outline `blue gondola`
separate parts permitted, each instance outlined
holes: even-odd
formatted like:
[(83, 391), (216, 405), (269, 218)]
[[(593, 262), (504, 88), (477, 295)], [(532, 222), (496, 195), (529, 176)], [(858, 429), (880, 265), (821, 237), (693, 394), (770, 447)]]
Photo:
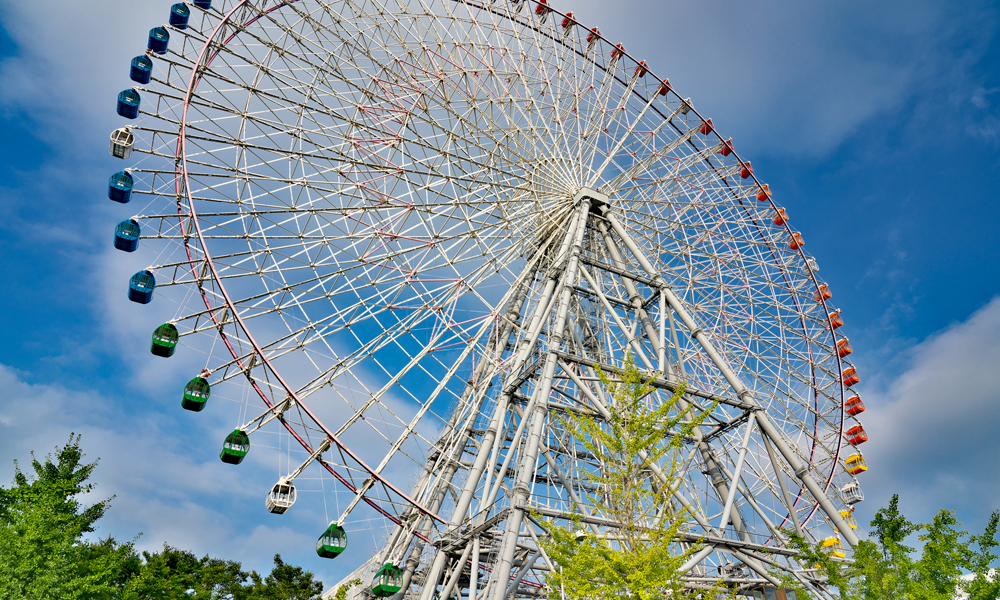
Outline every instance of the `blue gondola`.
[(134, 119), (138, 117), (141, 98), (137, 91), (131, 89), (122, 91), (118, 96), (117, 105), (117, 112), (119, 115), (129, 119)]
[(132, 176), (127, 171), (119, 171), (109, 178), (108, 197), (112, 200), (123, 204), (129, 202), (134, 183)]
[(183, 30), (187, 28), (190, 15), (190, 10), (183, 2), (174, 4), (171, 8), (169, 19), (169, 24), (178, 29)]
[(132, 252), (137, 249), (140, 236), (140, 227), (136, 220), (131, 219), (120, 222), (116, 227), (114, 238), (114, 247), (125, 252)]
[(148, 49), (159, 54), (166, 54), (169, 41), (169, 32), (162, 26), (160, 27), (156, 27), (150, 30), (148, 41)]
[(155, 286), (155, 279), (152, 273), (147, 270), (136, 272), (130, 279), (128, 296), (131, 301), (143, 304), (149, 303), (152, 299)]
[(211, 9), (211, 0), (194, 0), (194, 5), (199, 8), (206, 10)]
[(151, 73), (153, 64), (151, 59), (144, 55), (140, 55), (132, 59), (130, 69), (130, 79), (141, 84), (148, 84), (151, 80)]

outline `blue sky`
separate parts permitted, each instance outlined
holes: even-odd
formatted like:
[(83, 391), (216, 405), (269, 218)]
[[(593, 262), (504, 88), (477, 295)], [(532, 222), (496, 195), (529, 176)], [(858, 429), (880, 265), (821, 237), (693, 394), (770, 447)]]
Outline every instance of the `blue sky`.
[[(615, 40), (672, 82), (748, 158), (788, 211), (842, 308), (868, 410), (863, 420), (871, 439), (863, 448), (871, 469), (862, 479), (867, 498), (858, 511), (862, 524), (896, 491), (911, 518), (928, 520), (939, 507), (952, 508), (971, 530), (978, 530), (1000, 502), (1000, 307), (1000, 193), (1000, 6), (986, 2), (951, 3), (926, 1), (756, 2), (709, 0), (699, 2), (554, 0), (553, 5)], [(126, 85), (127, 62), (144, 45), (147, 29), (164, 21), (170, 2), (0, 0), (0, 293), (5, 341), (0, 347), (0, 480), (10, 481), (13, 459), (47, 451), (78, 431), (90, 456), (103, 458), (96, 475), (101, 495), (118, 495), (99, 533), (130, 539), (141, 531), (140, 548), (173, 545), (241, 560), (265, 571), (275, 551), (334, 582), (348, 565), (318, 560), (312, 550), (319, 516), (304, 507), (279, 519), (263, 512), (263, 494), (277, 474), (273, 460), (250, 461), (237, 472), (222, 465), (216, 456), (222, 421), (178, 415), (174, 374), (132, 351), (148, 329), (133, 331), (123, 308), (128, 271), (110, 246), (116, 213), (104, 194), (108, 172), (118, 168), (107, 154), (107, 135), (118, 123), (113, 106), (116, 93)]]

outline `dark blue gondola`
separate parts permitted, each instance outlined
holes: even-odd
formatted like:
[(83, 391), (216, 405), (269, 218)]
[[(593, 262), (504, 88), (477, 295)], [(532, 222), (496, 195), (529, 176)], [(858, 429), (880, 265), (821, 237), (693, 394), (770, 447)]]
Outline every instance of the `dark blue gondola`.
[(143, 54), (132, 59), (130, 69), (130, 79), (141, 84), (148, 84), (151, 80), (151, 73), (153, 64), (151, 60)]
[(159, 54), (166, 54), (169, 41), (169, 32), (162, 26), (160, 27), (156, 27), (150, 30), (148, 41), (148, 49)]
[(169, 24), (178, 29), (183, 30), (187, 28), (190, 15), (190, 9), (183, 3), (176, 3), (171, 8), (169, 19)]
[(194, 5), (199, 8), (206, 10), (211, 9), (211, 0), (194, 0)]
[(141, 98), (137, 91), (131, 89), (122, 91), (118, 96), (117, 107), (117, 112), (119, 115), (129, 119), (134, 119), (138, 117)]
[(131, 301), (143, 304), (149, 303), (152, 299), (155, 286), (155, 279), (152, 273), (147, 270), (136, 272), (130, 279), (128, 296)]
[(132, 252), (137, 249), (140, 236), (140, 227), (136, 220), (131, 219), (120, 222), (116, 227), (114, 238), (114, 247), (125, 252)]
[(134, 181), (131, 175), (125, 171), (120, 171), (111, 176), (109, 180), (108, 197), (112, 200), (123, 204), (129, 202), (132, 190), (134, 186)]

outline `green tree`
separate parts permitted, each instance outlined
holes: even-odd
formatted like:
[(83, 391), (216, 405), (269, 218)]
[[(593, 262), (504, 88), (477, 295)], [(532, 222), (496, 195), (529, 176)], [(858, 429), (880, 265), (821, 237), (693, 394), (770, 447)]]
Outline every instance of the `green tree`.
[(924, 532), (917, 538), (924, 543), (920, 558), (914, 563), (914, 589), (913, 597), (920, 600), (953, 600), (959, 588), (963, 571), (971, 566), (972, 554), (967, 547), (967, 532), (957, 529), (961, 524), (955, 517), (952, 511), (941, 509), (931, 522), (920, 527)]
[(88, 481), (97, 463), (84, 463), (79, 436), (71, 435), (68, 443), (40, 461), (32, 455), (32, 474), (24, 474), (15, 461), (15, 477), (10, 488), (0, 488), (0, 597), (9, 600), (66, 600), (128, 597), (128, 586), (139, 568), (132, 542), (119, 544), (110, 538), (91, 545), (83, 540), (83, 534), (94, 532), (94, 525), (108, 510), (111, 498), (84, 507), (76, 497), (95, 488)]
[(963, 582), (963, 589), (968, 595), (970, 600), (995, 600), (1000, 597), (1000, 581), (993, 567), (999, 557), (995, 550), (1000, 543), (995, 539), (1000, 519), (1000, 511), (993, 511), (983, 534), (979, 536), (972, 536), (972, 542), (979, 548), (973, 551), (970, 544), (970, 568), (973, 578), (969, 581)]
[(314, 600), (322, 593), (322, 582), (315, 580), (314, 575), (298, 567), (285, 563), (278, 554), (274, 556), (274, 565), (270, 574), (263, 578), (257, 572), (244, 570), (240, 562), (206, 556), (199, 559), (191, 552), (164, 545), (164, 549), (157, 553), (143, 552), (142, 582), (136, 588), (137, 600)]
[(239, 562), (205, 556), (199, 560), (193, 553), (171, 547), (165, 544), (163, 550), (157, 553), (143, 552), (142, 581), (137, 586), (137, 595), (142, 600), (242, 600), (254, 598), (253, 586), (261, 581), (258, 574), (245, 572)]
[[(604, 535), (579, 535), (579, 520), (568, 527), (546, 522), (551, 538), (542, 541), (542, 546), (559, 568), (549, 576), (550, 597), (598, 600), (660, 600), (666, 593), (675, 598), (694, 594), (682, 581), (677, 570), (699, 547), (695, 544), (682, 551), (677, 544), (677, 536), (690, 516), (686, 510), (677, 510), (671, 500), (676, 483), (680, 449), (685, 439), (708, 414), (692, 415), (690, 408), (682, 408), (683, 389), (678, 390), (669, 400), (658, 405), (648, 397), (654, 390), (629, 354), (624, 368), (617, 372), (618, 381), (613, 381), (603, 372), (597, 373), (611, 397), (607, 418), (597, 419), (575, 413), (561, 422), (604, 469), (585, 476), (601, 493), (591, 496), (592, 504), (603, 506), (603, 516), (621, 525)], [(657, 466), (666, 475), (663, 481), (653, 471)]]
[[(888, 506), (879, 509), (870, 524), (869, 540), (859, 540), (851, 562), (835, 561), (821, 551), (818, 544), (814, 548), (794, 532), (786, 532), (798, 554), (799, 561), (805, 565), (816, 564), (828, 576), (830, 585), (837, 588), (842, 600), (952, 600), (962, 589), (970, 594), (970, 600), (996, 600), (1000, 595), (1000, 586), (991, 579), (992, 567), (998, 558), (994, 551), (998, 544), (995, 538), (1000, 513), (994, 513), (982, 536), (969, 537), (952, 511), (941, 509), (929, 524), (912, 523), (899, 509), (899, 496), (894, 494)], [(918, 541), (924, 542), (918, 558), (915, 549), (906, 543), (907, 539), (918, 531)], [(962, 573), (970, 569), (975, 577), (971, 581), (962, 582)], [(978, 552), (971, 549), (972, 543), (978, 544)]]
[(84, 534), (95, 532), (95, 524), (109, 510), (111, 498), (84, 507), (76, 497), (96, 489), (89, 481), (97, 462), (85, 463), (79, 436), (71, 436), (66, 444), (40, 461), (32, 457), (32, 474), (22, 473), (15, 460), (15, 476), (11, 488), (0, 487), (0, 600), (315, 600), (322, 591), (322, 584), (302, 568), (284, 563), (279, 555), (274, 555), (274, 567), (266, 578), (244, 570), (239, 562), (206, 556), (199, 559), (192, 553), (164, 545), (162, 552), (136, 554), (133, 541), (122, 545), (111, 537), (95, 542), (84, 540)]
[(274, 559), (274, 565), (271, 572), (264, 580), (262, 584), (255, 584), (255, 591), (262, 600), (317, 600), (323, 589), (322, 582), (315, 580), (313, 573), (306, 571), (300, 567), (287, 564), (282, 561), (280, 554), (275, 554)]

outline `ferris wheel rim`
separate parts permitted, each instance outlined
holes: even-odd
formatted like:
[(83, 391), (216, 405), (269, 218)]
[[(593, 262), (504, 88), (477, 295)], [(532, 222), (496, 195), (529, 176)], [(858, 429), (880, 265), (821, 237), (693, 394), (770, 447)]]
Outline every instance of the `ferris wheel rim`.
[[(190, 217), (205, 256), (204, 261), (208, 264), (213, 276), (223, 295), (226, 305), (234, 312), (234, 317), (252, 345), (255, 353), (275, 376), (285, 390), (309, 415), (311, 419), (321, 427), (334, 443), (348, 452), (362, 467), (397, 494), (419, 510), (441, 522), (445, 522), (442, 518), (422, 507), (365, 464), (318, 419), (309, 411), (308, 407), (300, 402), (294, 391), (284, 380), (276, 368), (270, 362), (263, 349), (254, 339), (249, 329), (240, 317), (235, 304), (230, 297), (221, 278), (219, 277), (205, 238), (202, 233), (188, 182), (186, 144), (186, 124), (188, 106), (200, 80), (198, 69), (219, 30), (230, 20), (237, 10), (249, 4), (251, 0), (240, 0), (219, 23), (203, 47), (198, 62), (193, 70), (184, 102), (184, 114), (178, 136), (184, 192), (187, 197), (189, 214), (184, 215), (178, 205), (179, 216), (183, 224), (184, 217)], [(836, 465), (839, 460), (844, 443), (843, 434), (845, 423), (845, 414), (843, 406), (846, 389), (841, 381), (840, 390), (840, 417), (837, 448), (833, 456), (834, 462), (827, 475), (824, 489), (828, 490), (838, 472)], [(210, 311), (210, 315), (219, 327), (219, 331), (226, 343), (227, 348), (238, 362), (239, 357), (226, 336), (214, 312)], [(465, 3), (485, 9), (503, 16), (520, 25), (524, 25), (512, 15), (500, 12), (469, 2)], [(291, 427), (285, 424), (304, 448), (311, 451), (307, 442), (297, 435)], [(268, 12), (282, 8), (299, 0), (287, 0), (267, 10)], [(255, 391), (268, 405), (272, 405), (264, 392), (254, 383)], [(820, 284), (815, 274), (810, 269), (809, 277), (814, 287), (819, 291)], [(829, 314), (825, 317), (830, 335), (836, 340), (836, 336), (833, 332)], [(811, 519), (819, 506), (819, 501), (813, 503), (813, 508), (806, 520)], [(188, 249), (189, 264), (194, 271), (196, 261)], [(834, 353), (838, 371), (843, 367), (843, 360)], [(622, 54), (638, 65), (639, 61), (622, 49)], [(829, 312), (826, 301), (821, 297), (820, 301), (825, 313)], [(777, 210), (777, 206), (773, 199), (767, 198), (771, 208)], [(806, 256), (800, 246), (796, 251), (804, 261)], [(212, 308), (203, 289), (202, 295), (207, 307)], [(706, 120), (692, 105), (691, 109), (701, 120)], [(762, 184), (758, 180), (756, 175), (751, 173), (753, 180), (759, 188)], [(226, 44), (238, 35), (238, 30), (226, 40)], [(737, 159), (742, 165), (746, 163), (734, 150)], [(786, 221), (783, 228), (791, 235), (791, 230)], [(347, 481), (338, 476), (337, 478), (354, 491)], [(598, 32), (599, 38), (607, 43), (612, 43)], [(721, 136), (715, 128), (712, 129), (718, 139), (722, 140)], [(247, 25), (261, 17), (258, 15), (243, 25)], [(565, 17), (565, 15), (554, 9), (549, 10), (554, 13)], [(380, 510), (386, 516), (395, 521), (397, 520)], [(531, 0), (537, 5), (542, 5), (538, 0)], [(813, 424), (818, 427), (818, 416)], [(671, 92), (680, 97), (671, 87)], [(815, 439), (813, 445), (813, 453), (816, 445)], [(815, 366), (812, 372), (815, 378)], [(801, 488), (798, 495), (804, 493)], [(327, 469), (332, 471), (328, 464)]]
[[(321, 428), (329, 440), (336, 445), (376, 480), (398, 495), (417, 510), (437, 521), (444, 523), (444, 519), (411, 498), (378, 472), (372, 469), (320, 420), (312, 412), (301, 400), (273, 365), (244, 322), (218, 274), (201, 229), (190, 190), (186, 150), (186, 124), (188, 107), (201, 78), (198, 68), (193, 68), (185, 96), (177, 143), (180, 160), (179, 180), (175, 178), (175, 185), (183, 185), (188, 201), (188, 214), (184, 215), (178, 203), (181, 230), (184, 231), (184, 216), (190, 218), (204, 254), (204, 258), (235, 321), (243, 331), (254, 350), (255, 354), (276, 378), (290, 398), (305, 411), (309, 418)], [(215, 36), (240, 8), (246, 5), (250, 0), (240, 0), (218, 24), (201, 49), (196, 65), (200, 65), (205, 58)], [(215, 314), (203, 288), (199, 285), (200, 292), (213, 321), (219, 328), (219, 332), (232, 356), (239, 364), (240, 356), (232, 346)], [(288, 422), (282, 423), (302, 447), (311, 453), (315, 451)], [(356, 492), (353, 486), (326, 462), (321, 460), (322, 465), (352, 492)], [(251, 386), (270, 409), (274, 406), (262, 389), (248, 376)], [(365, 496), (364, 501), (398, 525), (400, 521)], [(189, 246), (185, 244), (192, 270), (196, 275), (196, 267)], [(280, 4), (269, 10), (274, 10), (299, 0), (286, 0)], [(259, 15), (243, 25), (248, 25), (258, 19)], [(226, 44), (236, 36), (237, 32), (226, 40)]]

